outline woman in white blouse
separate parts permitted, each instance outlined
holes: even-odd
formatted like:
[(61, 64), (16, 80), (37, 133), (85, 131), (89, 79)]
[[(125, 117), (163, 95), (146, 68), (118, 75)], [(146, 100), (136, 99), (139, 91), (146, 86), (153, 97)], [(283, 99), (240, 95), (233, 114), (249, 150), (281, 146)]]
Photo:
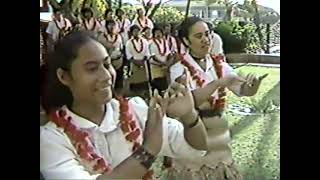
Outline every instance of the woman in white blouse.
[(149, 82), (147, 71), (146, 61), (148, 61), (150, 57), (149, 44), (147, 40), (145, 38), (141, 37), (141, 30), (139, 26), (135, 25), (134, 25), (130, 27), (130, 31), (131, 37), (126, 43), (125, 50), (127, 59), (130, 63), (131, 74), (129, 79), (130, 85), (130, 89), (134, 91), (140, 92), (148, 87), (148, 80)]
[[(188, 48), (188, 52), (184, 55), (180, 55), (180, 61), (170, 68), (170, 73), (171, 81), (186, 81), (189, 89), (191, 89), (193, 93), (196, 107), (199, 111), (201, 118), (206, 127), (208, 134), (208, 151), (206, 155), (202, 157), (191, 157), (180, 159), (173, 159), (173, 166), (169, 171), (168, 179), (175, 177), (180, 177), (177, 179), (190, 180), (203, 180), (208, 179), (231, 180), (236, 180), (243, 179), (235, 167), (232, 157), (231, 150), (228, 144), (231, 140), (230, 133), (227, 122), (223, 116), (223, 112), (225, 108), (225, 98), (227, 89), (239, 96), (253, 96), (257, 91), (261, 82), (267, 75), (257, 77), (251, 74), (244, 78), (238, 76), (228, 64), (223, 56), (215, 56), (210, 54), (210, 50), (212, 46), (211, 34), (207, 25), (202, 19), (195, 17), (189, 17), (181, 24), (179, 32), (179, 38), (183, 40), (184, 45)], [(186, 67), (192, 78), (185, 80), (183, 71)], [(170, 167), (170, 164), (166, 163), (167, 167)]]
[(98, 32), (102, 31), (100, 22), (95, 18), (93, 13), (92, 9), (88, 8), (85, 8), (81, 10), (81, 13), (83, 18), (81, 19), (80, 20), (81, 25), (81, 29), (88, 31), (92, 31), (97, 33)]
[(150, 59), (150, 65), (152, 82), (152, 86), (160, 91), (162, 91), (166, 90), (168, 85), (166, 75), (167, 77), (167, 69), (168, 59), (172, 56), (167, 42), (163, 35), (163, 31), (162, 27), (158, 26), (155, 26), (152, 33), (153, 34), (153, 38), (149, 46), (151, 58)]
[(105, 46), (111, 59), (112, 64), (116, 71), (117, 75), (115, 87), (117, 88), (122, 86), (122, 80), (123, 70), (122, 72), (123, 64), (123, 53), (122, 55), (123, 49), (123, 43), (121, 35), (117, 33), (116, 24), (117, 23), (113, 20), (107, 20), (106, 22), (105, 20), (106, 31), (98, 36), (99, 41)]
[[(186, 156), (201, 157), (206, 153), (206, 133), (203, 123), (199, 119), (196, 111), (191, 93), (182, 84), (174, 83), (163, 98), (155, 91), (151, 99), (149, 106), (140, 98), (125, 99), (114, 95), (112, 89), (116, 75), (105, 47), (96, 40), (94, 36), (83, 32), (74, 32), (59, 41), (48, 63), (49, 68), (46, 87), (43, 93), (43, 106), (47, 113), (49, 122), (40, 128), (40, 170), (45, 179), (120, 179), (139, 179), (143, 176), (147, 180), (147, 173), (156, 156), (164, 155), (177, 158), (188, 157)], [(178, 117), (178, 121), (166, 116)]]

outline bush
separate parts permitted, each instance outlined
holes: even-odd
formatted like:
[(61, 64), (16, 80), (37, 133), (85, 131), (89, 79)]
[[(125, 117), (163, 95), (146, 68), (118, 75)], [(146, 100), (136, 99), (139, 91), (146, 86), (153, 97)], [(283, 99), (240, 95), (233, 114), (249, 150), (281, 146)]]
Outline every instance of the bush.
[(221, 36), (223, 43), (223, 47), (225, 51), (225, 53), (255, 53), (259, 50), (261, 49), (259, 42), (258, 34), (256, 32), (256, 26), (252, 23), (246, 23), (234, 21), (231, 21), (227, 22), (220, 22), (216, 25), (215, 32), (216, 32)]
[(184, 16), (181, 11), (177, 10), (176, 8), (170, 7), (160, 7), (155, 13), (152, 19), (153, 19), (154, 22), (158, 24), (158, 23), (162, 24), (163, 23), (181, 23), (184, 18)]

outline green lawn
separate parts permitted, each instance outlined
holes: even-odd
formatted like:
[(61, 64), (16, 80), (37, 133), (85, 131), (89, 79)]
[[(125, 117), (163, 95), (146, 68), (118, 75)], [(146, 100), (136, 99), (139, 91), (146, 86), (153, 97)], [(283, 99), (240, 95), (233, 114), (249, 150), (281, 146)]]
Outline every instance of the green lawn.
[[(244, 176), (244, 180), (267, 180), (280, 179), (280, 110), (275, 110), (261, 115), (249, 116), (244, 116), (238, 115), (228, 112), (226, 113), (228, 118), (230, 128), (233, 134), (233, 140), (231, 144), (233, 151), (233, 156)], [(240, 98), (233, 95), (232, 93), (228, 94), (228, 104), (257, 105), (257, 110), (268, 109), (267, 104), (270, 102), (276, 106), (280, 107), (280, 68), (242, 67), (236, 71), (246, 73), (255, 73), (261, 75), (265, 73), (269, 73), (269, 75), (263, 82), (256, 96), (252, 97), (244, 97)]]
[[(275, 106), (280, 107), (280, 68), (253, 67), (249, 66), (245, 66), (236, 69), (237, 72), (248, 73), (255, 73), (261, 75), (265, 73), (269, 73), (269, 75), (263, 82), (256, 96), (252, 97), (235, 97), (232, 93), (228, 92), (228, 104), (238, 104), (244, 106), (256, 107), (257, 112), (267, 112), (260, 115), (246, 116), (235, 114), (229, 111), (225, 112), (233, 135), (233, 140), (231, 144), (233, 151), (233, 156), (239, 168), (243, 175), (245, 180), (273, 180), (280, 179), (280, 110), (272, 110), (268, 111), (269, 107), (268, 104), (272, 102)], [(156, 176), (161, 174), (160, 168), (161, 162), (161, 158), (159, 158), (154, 166)]]

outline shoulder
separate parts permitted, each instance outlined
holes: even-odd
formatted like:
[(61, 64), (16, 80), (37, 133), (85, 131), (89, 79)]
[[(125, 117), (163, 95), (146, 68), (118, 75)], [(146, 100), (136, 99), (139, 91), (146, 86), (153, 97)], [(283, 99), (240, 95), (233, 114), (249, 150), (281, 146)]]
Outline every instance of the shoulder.
[(59, 144), (64, 145), (68, 144), (68, 138), (61, 128), (58, 128), (54, 123), (50, 122), (49, 122), (43, 126), (40, 127), (40, 146), (46, 144)]

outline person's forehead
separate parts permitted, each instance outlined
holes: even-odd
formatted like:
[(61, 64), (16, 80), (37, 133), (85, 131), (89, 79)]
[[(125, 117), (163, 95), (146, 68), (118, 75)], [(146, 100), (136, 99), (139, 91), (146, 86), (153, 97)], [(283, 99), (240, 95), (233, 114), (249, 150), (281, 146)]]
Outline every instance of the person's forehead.
[(78, 54), (78, 58), (84, 60), (82, 61), (89, 60), (96, 60), (107, 57), (108, 56), (107, 52), (103, 45), (98, 42), (93, 40), (89, 40), (89, 41), (82, 45), (79, 49)]
[(190, 31), (190, 33), (188, 34), (193, 35), (199, 33), (204, 33), (208, 31), (209, 31), (209, 29), (206, 23), (202, 21), (200, 21), (191, 26)]

